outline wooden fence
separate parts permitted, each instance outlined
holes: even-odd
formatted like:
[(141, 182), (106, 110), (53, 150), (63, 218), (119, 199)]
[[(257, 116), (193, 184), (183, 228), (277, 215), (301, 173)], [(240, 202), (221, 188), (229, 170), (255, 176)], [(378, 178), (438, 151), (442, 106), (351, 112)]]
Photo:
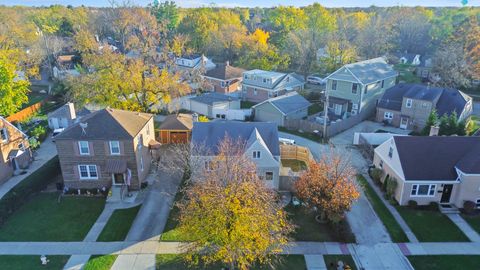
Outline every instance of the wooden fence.
[(305, 147), (294, 145), (280, 145), (281, 159), (291, 159), (300, 160), (304, 162), (308, 165), (308, 164), (312, 159), (313, 161), (313, 157), (309, 149)]
[(6, 118), (7, 121), (12, 122), (20, 122), (24, 120), (29, 118), (31, 116), (36, 114), (41, 108), (43, 103), (44, 102), (40, 101), (15, 113), (7, 117)]

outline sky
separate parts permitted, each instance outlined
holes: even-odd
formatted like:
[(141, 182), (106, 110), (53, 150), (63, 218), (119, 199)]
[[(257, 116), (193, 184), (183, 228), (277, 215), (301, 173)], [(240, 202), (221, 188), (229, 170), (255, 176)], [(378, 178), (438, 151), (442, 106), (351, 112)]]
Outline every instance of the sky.
[[(372, 5), (379, 6), (394, 6), (398, 5), (409, 6), (415, 6), (419, 5), (426, 6), (462, 6), (462, 0), (315, 0), (230, 0), (178, 0), (174, 1), (180, 6), (185, 7), (192, 7), (207, 6), (213, 3), (217, 6), (228, 7), (233, 7), (237, 6), (246, 7), (270, 7), (280, 5), (286, 5), (303, 6), (308, 5), (314, 2), (318, 2), (327, 7), (367, 7)], [(0, 0), (0, 5), (9, 5), (48, 6), (54, 4), (70, 5), (77, 6), (82, 5), (100, 7), (105, 6), (109, 6), (109, 0)], [(154, 0), (130, 0), (130, 2), (143, 6)], [(468, 0), (468, 6), (480, 6), (480, 0)], [(122, 0), (117, 0), (117, 2), (122, 2)]]

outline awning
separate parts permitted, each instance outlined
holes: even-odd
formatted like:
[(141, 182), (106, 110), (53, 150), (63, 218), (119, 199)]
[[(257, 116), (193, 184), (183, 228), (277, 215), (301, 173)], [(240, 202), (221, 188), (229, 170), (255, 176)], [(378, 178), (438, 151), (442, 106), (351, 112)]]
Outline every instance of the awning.
[(126, 160), (107, 160), (106, 165), (105, 171), (108, 173), (125, 173), (127, 170), (127, 164)]
[(158, 149), (160, 148), (162, 144), (159, 142), (155, 140), (150, 140), (149, 144), (149, 148), (152, 149)]

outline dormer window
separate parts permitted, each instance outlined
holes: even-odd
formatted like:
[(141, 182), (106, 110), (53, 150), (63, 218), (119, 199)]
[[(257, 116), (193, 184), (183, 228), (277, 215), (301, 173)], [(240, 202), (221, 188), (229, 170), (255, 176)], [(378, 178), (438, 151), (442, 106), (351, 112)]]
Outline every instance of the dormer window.
[(261, 152), (259, 151), (253, 151), (253, 159), (260, 159), (261, 155)]
[(6, 128), (2, 128), (4, 129), (0, 129), (0, 140), (3, 142), (7, 142), (8, 140), (8, 132)]
[(89, 149), (89, 145), (88, 141), (79, 141), (78, 143), (79, 149), (80, 156), (81, 155), (88, 155), (90, 154)]

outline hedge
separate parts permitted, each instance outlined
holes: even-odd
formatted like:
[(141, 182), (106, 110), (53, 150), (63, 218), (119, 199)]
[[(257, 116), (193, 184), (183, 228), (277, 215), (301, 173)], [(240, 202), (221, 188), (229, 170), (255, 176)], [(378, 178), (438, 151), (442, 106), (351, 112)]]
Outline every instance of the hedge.
[(41, 167), (27, 177), (21, 182), (14, 187), (0, 199), (0, 225), (4, 223), (12, 214), (27, 202), (29, 198), (43, 190), (50, 184), (54, 182), (60, 173), (60, 166), (58, 156), (55, 156)]

